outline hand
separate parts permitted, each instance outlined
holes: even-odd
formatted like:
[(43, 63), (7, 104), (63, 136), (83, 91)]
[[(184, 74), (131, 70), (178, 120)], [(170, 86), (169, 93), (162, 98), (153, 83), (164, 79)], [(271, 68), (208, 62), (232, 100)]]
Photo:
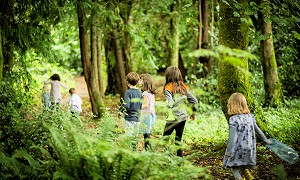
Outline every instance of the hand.
[(269, 139), (268, 138), (265, 142), (267, 145), (272, 144), (272, 141)]
[(195, 114), (192, 114), (190, 117), (190, 118), (193, 122), (195, 119)]

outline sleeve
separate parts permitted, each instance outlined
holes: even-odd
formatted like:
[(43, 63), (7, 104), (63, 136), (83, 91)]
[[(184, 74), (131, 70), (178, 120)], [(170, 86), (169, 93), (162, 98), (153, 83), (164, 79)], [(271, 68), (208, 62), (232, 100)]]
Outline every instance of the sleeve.
[(167, 107), (172, 108), (173, 107), (175, 102), (172, 96), (172, 92), (171, 94), (168, 90), (165, 90), (164, 93), (165, 98), (167, 102)]
[(68, 85), (66, 85), (68, 84), (64, 85), (61, 83), (60, 83), (63, 88), (67, 89), (68, 87)]
[(231, 117), (229, 120), (229, 134), (228, 143), (225, 155), (228, 156), (233, 156), (234, 154), (234, 145), (237, 140), (237, 125), (234, 120), (235, 119)]
[(256, 132), (258, 137), (264, 142), (267, 143), (267, 139), (268, 140), (266, 136), (265, 135), (257, 125), (256, 122), (254, 115), (253, 117), (254, 126), (255, 132)]
[(187, 99), (192, 105), (193, 103), (193, 109), (194, 113), (196, 111), (198, 111), (198, 107), (197, 104), (198, 106), (198, 101), (196, 97), (189, 91), (187, 91)]
[(43, 83), (45, 84), (52, 84), (52, 81), (48, 81), (48, 80)]

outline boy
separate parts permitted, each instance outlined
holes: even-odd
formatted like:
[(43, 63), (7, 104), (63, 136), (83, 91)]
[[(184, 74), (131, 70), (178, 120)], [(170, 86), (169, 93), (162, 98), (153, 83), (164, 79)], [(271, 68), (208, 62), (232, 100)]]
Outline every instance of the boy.
[[(125, 120), (124, 124), (125, 128), (125, 133), (130, 136), (136, 137), (138, 133), (139, 124), (139, 120), (141, 112), (142, 104), (142, 93), (138, 90), (136, 86), (140, 79), (138, 74), (135, 72), (131, 72), (127, 74), (126, 78), (127, 84), (129, 88), (125, 93), (124, 98), (124, 103), (122, 107), (120, 109), (119, 115), (124, 114), (125, 116)], [(133, 145), (133, 149), (135, 149), (135, 142)]]
[(69, 102), (71, 112), (72, 116), (76, 114), (79, 116), (82, 111), (81, 104), (82, 106), (82, 101), (80, 97), (76, 94), (75, 88), (71, 88), (70, 87), (69, 92), (71, 96)]

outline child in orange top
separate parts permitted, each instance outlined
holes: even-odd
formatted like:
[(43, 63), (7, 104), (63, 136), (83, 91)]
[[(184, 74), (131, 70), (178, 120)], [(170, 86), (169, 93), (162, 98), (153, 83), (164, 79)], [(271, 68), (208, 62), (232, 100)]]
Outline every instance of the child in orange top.
[[(167, 102), (167, 106), (171, 111), (167, 120), (164, 130), (163, 136), (170, 136), (175, 129), (176, 133), (175, 139), (177, 145), (181, 141), (185, 125), (188, 115), (186, 104), (187, 101), (193, 105), (193, 111), (197, 111), (197, 107), (198, 101), (194, 96), (188, 89), (188, 87), (184, 84), (182, 76), (179, 67), (171, 66), (166, 69), (165, 73), (166, 83), (164, 87), (164, 95)], [(178, 148), (177, 152), (177, 156), (182, 156), (182, 150)], [(196, 115), (192, 114), (190, 119), (194, 120)]]

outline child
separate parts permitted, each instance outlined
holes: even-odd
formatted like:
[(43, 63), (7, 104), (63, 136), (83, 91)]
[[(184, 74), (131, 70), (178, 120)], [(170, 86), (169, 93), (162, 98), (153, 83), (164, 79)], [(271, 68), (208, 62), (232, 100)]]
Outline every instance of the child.
[[(175, 129), (176, 133), (175, 139), (177, 145), (181, 141), (185, 125), (188, 115), (186, 105), (187, 101), (193, 105), (193, 111), (197, 111), (197, 106), (198, 100), (194, 96), (188, 89), (188, 87), (184, 84), (182, 76), (179, 67), (171, 66), (166, 69), (165, 73), (166, 83), (164, 87), (164, 95), (167, 102), (167, 107), (170, 108), (171, 112), (168, 117), (164, 130), (163, 136), (170, 136)], [(177, 152), (177, 156), (182, 157), (182, 150), (178, 148)], [(192, 114), (190, 119), (194, 120), (196, 115)]]
[[(66, 83), (66, 86), (61, 83), (60, 80), (60, 76), (57, 74), (53, 74), (49, 79), (49, 80), (45, 81), (44, 84), (51, 84), (50, 96), (51, 106), (55, 105), (59, 105), (60, 101), (61, 101), (62, 97), (60, 89), (60, 87), (62, 87), (66, 89), (68, 88)], [(52, 81), (49, 81), (50, 79)]]
[(69, 92), (71, 96), (69, 102), (71, 113), (72, 115), (76, 115), (75, 114), (79, 116), (82, 111), (81, 104), (82, 106), (82, 101), (80, 97), (76, 94), (75, 88), (71, 88), (70, 87)]
[(155, 120), (156, 115), (155, 112), (155, 97), (154, 93), (155, 93), (154, 83), (152, 78), (150, 74), (142, 74), (141, 76), (140, 74), (141, 82), (141, 86), (143, 100), (142, 107), (142, 113), (143, 125), (142, 129), (144, 137), (145, 147), (146, 150), (151, 148), (151, 145), (148, 139), (149, 137), (150, 139), (150, 133)]
[(44, 84), (43, 86), (42, 93), (42, 97), (43, 107), (47, 109), (51, 106), (50, 95), (50, 91), (49, 86)]
[[(125, 93), (124, 98), (124, 103), (122, 107), (120, 109), (120, 113), (123, 113), (125, 116), (125, 120), (124, 124), (125, 128), (125, 133), (130, 136), (135, 137), (137, 136), (139, 124), (139, 120), (141, 112), (142, 104), (142, 93), (138, 90), (136, 86), (140, 79), (138, 74), (134, 72), (131, 72), (127, 74), (126, 78), (127, 84), (129, 88)], [(133, 149), (135, 150), (136, 145), (137, 144), (133, 143)]]
[(238, 170), (249, 169), (253, 169), (256, 164), (256, 148), (255, 131), (259, 138), (266, 143), (269, 144), (271, 143), (257, 125), (254, 117), (249, 111), (245, 97), (240, 93), (233, 93), (228, 100), (228, 113), (231, 117), (229, 119), (229, 134), (228, 143), (223, 161), (223, 166), (231, 168), (235, 179), (239, 180), (243, 178)]

